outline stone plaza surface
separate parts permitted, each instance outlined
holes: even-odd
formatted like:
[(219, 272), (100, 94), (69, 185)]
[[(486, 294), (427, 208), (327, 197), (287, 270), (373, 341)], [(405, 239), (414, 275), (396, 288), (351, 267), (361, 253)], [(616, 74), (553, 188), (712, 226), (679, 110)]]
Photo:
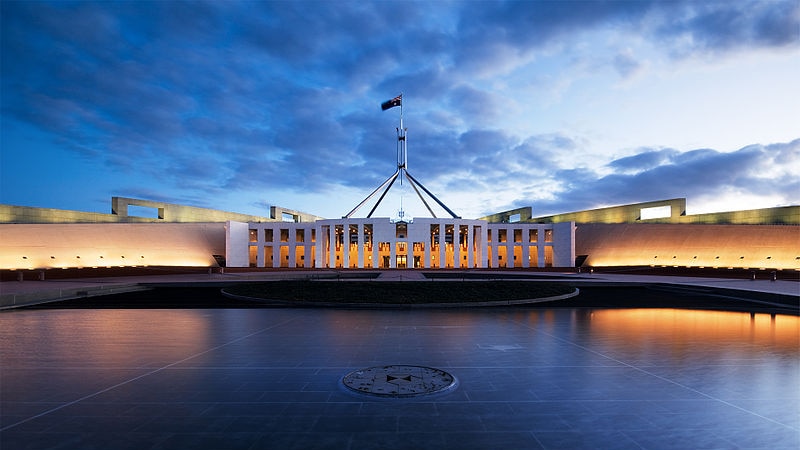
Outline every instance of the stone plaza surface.
[[(0, 315), (0, 449), (90, 448), (173, 449), (183, 448), (236, 449), (393, 449), (486, 449), (591, 448), (670, 449), (699, 448), (795, 449), (800, 447), (800, 343), (800, 319), (796, 316), (671, 309), (505, 308), (438, 310), (223, 309), (67, 309), (11, 310)], [(384, 365), (416, 365), (443, 370), (457, 378), (457, 387), (445, 392), (408, 398), (372, 398), (343, 387), (342, 378), (355, 370)]]

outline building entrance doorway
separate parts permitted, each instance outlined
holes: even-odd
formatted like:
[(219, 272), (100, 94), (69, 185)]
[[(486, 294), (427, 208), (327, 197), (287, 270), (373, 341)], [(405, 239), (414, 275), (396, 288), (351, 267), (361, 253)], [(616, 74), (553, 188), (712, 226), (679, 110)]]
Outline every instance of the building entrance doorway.
[(407, 266), (407, 255), (397, 255), (396, 258), (396, 267), (399, 268), (406, 268)]

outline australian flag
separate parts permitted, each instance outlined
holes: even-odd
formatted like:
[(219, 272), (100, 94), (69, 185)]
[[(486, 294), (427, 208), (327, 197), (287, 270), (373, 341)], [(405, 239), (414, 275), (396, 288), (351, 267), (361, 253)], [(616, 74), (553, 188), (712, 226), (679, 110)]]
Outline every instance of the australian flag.
[(396, 97), (381, 104), (381, 107), (383, 111), (398, 106), (402, 106), (402, 94), (401, 94)]

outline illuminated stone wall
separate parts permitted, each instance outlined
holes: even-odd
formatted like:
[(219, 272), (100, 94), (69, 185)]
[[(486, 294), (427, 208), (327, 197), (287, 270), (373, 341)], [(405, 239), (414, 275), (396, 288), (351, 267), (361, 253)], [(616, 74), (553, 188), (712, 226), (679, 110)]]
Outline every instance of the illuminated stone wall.
[(224, 222), (228, 220), (257, 222), (262, 221), (274, 221), (274, 219), (205, 208), (194, 207), (161, 202), (121, 197), (112, 197), (112, 214), (119, 216), (121, 221), (125, 221), (133, 216), (129, 216), (129, 206), (136, 206), (153, 210), (158, 212), (158, 218), (154, 221), (161, 222), (189, 223), (206, 222)]
[(532, 207), (529, 206), (501, 212), (479, 218), (479, 220), (483, 220), (492, 223), (508, 223), (522, 221), (530, 221), (532, 214)]
[[(401, 238), (395, 224), (386, 219), (314, 220), (318, 217), (274, 206), (269, 218), (156, 202), (116, 197), (111, 201), (117, 215), (0, 205), (0, 269), (40, 269), (66, 267), (163, 266), (217, 266), (213, 255), (226, 255), (230, 266), (303, 268), (342, 267), (431, 267), (497, 268), (508, 267), (572, 267), (575, 256), (587, 255), (584, 266), (673, 266), (800, 269), (800, 206), (794, 206), (685, 216), (685, 199), (671, 199), (529, 219), (530, 208), (520, 208), (489, 216), (500, 222), (459, 219), (416, 219)], [(161, 218), (132, 217), (128, 214), (128, 205), (155, 209)], [(642, 209), (662, 207), (667, 217), (641, 220)], [(226, 234), (226, 222), (244, 224)], [(579, 222), (576, 229), (570, 229), (572, 220)]]
[(225, 223), (161, 224), (121, 224), (0, 224), (0, 269), (46, 269), (53, 268), (139, 266), (185, 266), (206, 267), (217, 266), (213, 255), (224, 255), (226, 250)]
[[(529, 218), (530, 222), (541, 223), (556, 223), (573, 221), (578, 223), (608, 224), (641, 223), (699, 224), (774, 225), (800, 225), (800, 206), (791, 206), (701, 214), (686, 215), (686, 198), (681, 198), (632, 204), (546, 216), (535, 217)], [(643, 212), (659, 208), (667, 208), (667, 214), (654, 218), (643, 217)], [(494, 215), (488, 217), (507, 216), (508, 212)]]
[(670, 223), (695, 224), (722, 224), (743, 225), (747, 224), (754, 225), (800, 225), (800, 206), (786, 206), (784, 207), (779, 207), (725, 212), (690, 215), (679, 217)]
[(641, 221), (641, 213), (642, 209), (665, 207), (669, 207), (669, 214), (660, 220), (670, 221), (675, 220), (685, 214), (686, 208), (686, 198), (672, 199), (595, 209), (549, 216), (534, 217), (530, 219), (531, 222), (544, 223), (556, 223), (573, 221), (577, 223), (633, 223)]
[(583, 265), (592, 266), (647, 266), (710, 267), (800, 269), (800, 225), (703, 225), (681, 224), (578, 224), (576, 232), (576, 256), (589, 255)]
[[(80, 211), (7, 205), (0, 205), (0, 223), (5, 224), (47, 224), (70, 223), (121, 223), (120, 216), (112, 214), (84, 212)], [(146, 218), (130, 217), (128, 222), (157, 222), (157, 219)]]
[[(0, 223), (39, 224), (80, 223), (203, 223), (218, 222), (223, 223), (229, 220), (244, 222), (271, 222), (283, 220), (284, 215), (298, 222), (312, 222), (321, 218), (313, 215), (275, 206), (270, 208), (270, 217), (257, 216), (212, 209), (187, 206), (161, 202), (121, 197), (111, 197), (111, 213), (98, 213), (56, 209), (6, 205), (0, 205)], [(152, 214), (145, 217), (130, 214), (130, 205)]]

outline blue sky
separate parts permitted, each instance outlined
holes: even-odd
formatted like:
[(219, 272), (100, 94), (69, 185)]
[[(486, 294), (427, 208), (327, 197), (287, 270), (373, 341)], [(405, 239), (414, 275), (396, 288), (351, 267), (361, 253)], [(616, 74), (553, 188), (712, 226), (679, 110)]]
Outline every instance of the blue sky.
[[(686, 196), (689, 214), (800, 204), (800, 5), (798, 1), (697, 1), (355, 2), (335, 1), (313, 2), (13, 2), (0, 2), (2, 59), (0, 203), (109, 213), (111, 195), (141, 198), (261, 215), (273, 204), (332, 218), (344, 215), (394, 172), (399, 107), (381, 112), (380, 103), (402, 93), (404, 124), (408, 129), (409, 172), (461, 216), (469, 218), (527, 205), (538, 215)], [(407, 217), (429, 216), (406, 185), (393, 189), (375, 215), (395, 217), (401, 204)]]

